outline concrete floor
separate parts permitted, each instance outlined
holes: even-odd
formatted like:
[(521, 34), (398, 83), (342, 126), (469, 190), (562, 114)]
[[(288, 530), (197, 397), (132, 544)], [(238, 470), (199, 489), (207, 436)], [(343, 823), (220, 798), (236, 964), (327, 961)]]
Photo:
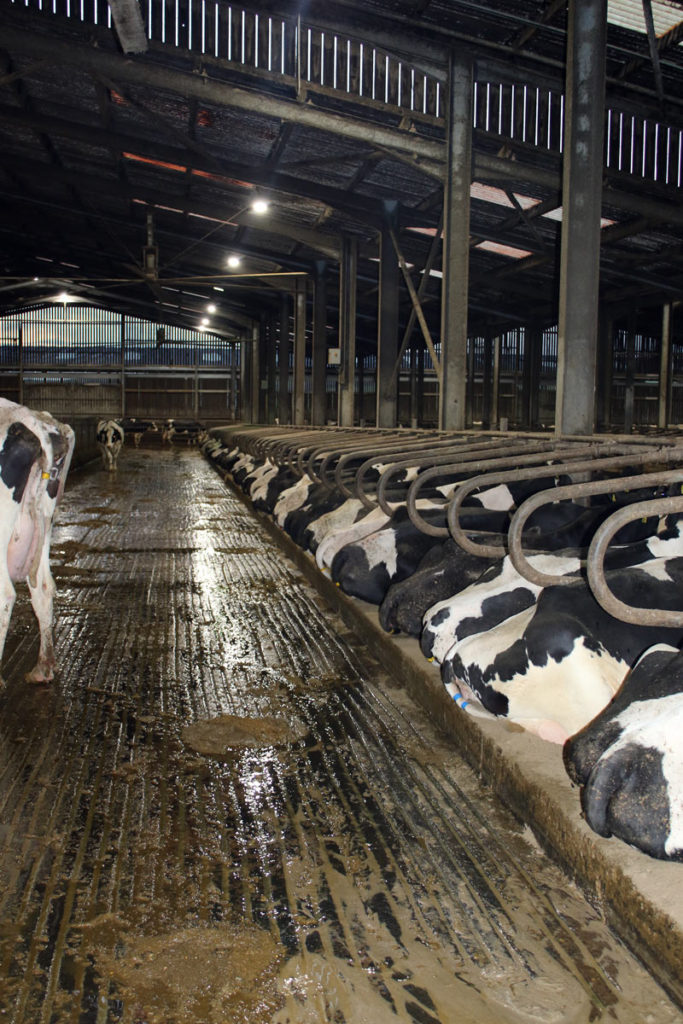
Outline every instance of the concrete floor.
[(30, 1024), (237, 1024), (331, 1022), (338, 1024), (506, 1024), (510, 1022), (669, 1024), (683, 1015), (608, 928), (602, 915), (544, 854), (528, 828), (502, 807), (415, 703), (322, 600), (259, 522), (195, 450), (124, 450), (115, 476), (94, 464), (71, 474), (55, 528), (52, 561), (58, 588), (56, 642), (61, 675), (50, 687), (24, 683), (38, 644), (29, 598), (21, 588), (3, 660), (4, 689), (0, 695), (0, 1020)]

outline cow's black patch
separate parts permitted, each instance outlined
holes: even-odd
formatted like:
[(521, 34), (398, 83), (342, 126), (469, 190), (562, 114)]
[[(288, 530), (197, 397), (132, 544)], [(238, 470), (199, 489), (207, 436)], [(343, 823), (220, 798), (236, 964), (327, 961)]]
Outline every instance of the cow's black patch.
[(569, 740), (564, 749), (565, 766), (570, 777), (578, 784), (584, 784), (601, 756), (614, 744), (623, 731), (622, 727), (616, 719), (635, 701), (655, 701), (660, 698), (683, 692), (683, 653), (667, 648), (662, 650), (655, 649), (647, 653), (629, 673), (614, 698), (600, 715)]
[(456, 625), (454, 636), (454, 642), (476, 633), (483, 633), (511, 617), (531, 607), (535, 602), (535, 595), (527, 588), (521, 585), (505, 593), (494, 595), (484, 600), (481, 605), (480, 613), (463, 619)]
[(13, 500), (20, 504), (33, 465), (41, 454), (41, 444), (38, 436), (22, 423), (14, 421), (8, 429), (5, 441), (0, 452), (0, 477), (9, 490), (13, 490)]
[(614, 835), (654, 857), (683, 860), (683, 849), (667, 855), (664, 847), (670, 831), (670, 808), (667, 782), (662, 768), (663, 754), (659, 749), (629, 743), (613, 752), (608, 752), (598, 762), (582, 793), (582, 804), (588, 823), (599, 834), (606, 837)]

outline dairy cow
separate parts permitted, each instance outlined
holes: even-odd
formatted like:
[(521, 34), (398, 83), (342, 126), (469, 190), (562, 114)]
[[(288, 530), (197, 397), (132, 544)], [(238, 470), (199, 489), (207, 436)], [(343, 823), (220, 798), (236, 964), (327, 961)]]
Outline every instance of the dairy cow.
[(379, 609), (379, 620), (382, 628), (389, 632), (399, 632), (418, 637), (423, 632), (423, 620), (426, 610), (439, 609), (442, 603), (458, 594), (479, 579), (492, 563), (490, 558), (474, 555), (461, 548), (450, 538), (427, 552), (414, 573), (406, 579), (392, 584), (388, 589)]
[[(441, 539), (424, 533), (411, 522), (406, 506), (399, 506), (385, 525), (354, 543), (342, 547), (334, 557), (331, 567), (332, 578), (345, 593), (378, 605), (382, 602), (390, 585), (412, 575), (427, 552), (443, 543)], [(463, 522), (466, 528), (500, 530), (508, 514), (485, 509), (468, 509), (463, 514)], [(429, 507), (420, 512), (426, 521), (441, 526), (444, 521), (443, 507)]]
[(204, 443), (209, 436), (204, 426), (196, 421), (180, 421), (169, 418), (161, 428), (162, 438), (162, 443), (167, 442), (172, 445), (176, 441), (180, 440), (185, 441), (187, 445), (195, 444), (200, 445)]
[(124, 436), (129, 434), (133, 437), (134, 447), (139, 448), (143, 437), (146, 432), (158, 433), (158, 426), (154, 420), (144, 419), (140, 419), (136, 417), (127, 417), (119, 422), (124, 431)]
[[(516, 722), (550, 742), (563, 743), (607, 706), (630, 668), (646, 648), (658, 642), (679, 643), (683, 630), (628, 624), (615, 619), (599, 605), (586, 583), (580, 579), (568, 586), (550, 586), (541, 591), (536, 604), (508, 618), (486, 632), (473, 633), (453, 645), (442, 662), (441, 675), (447, 690), (458, 704), (475, 698), (487, 712)], [(609, 585), (619, 600), (634, 606), (677, 608), (683, 580), (683, 558), (655, 558), (640, 565), (606, 571)]]
[(102, 420), (98, 421), (96, 436), (97, 443), (101, 453), (103, 466), (107, 470), (111, 472), (116, 469), (118, 457), (124, 442), (124, 430), (116, 420)]
[(680, 741), (683, 730), (683, 654), (677, 647), (661, 643), (649, 648), (631, 669), (615, 697), (598, 717), (569, 740), (564, 749), (565, 764), (569, 775), (582, 788), (581, 801), (585, 819), (594, 831), (605, 837), (615, 836), (655, 858), (683, 861), (683, 748)]
[[(482, 573), (478, 580), (428, 608), (424, 615), (420, 641), (422, 652), (426, 657), (442, 661), (455, 642), (475, 633), (484, 633), (516, 614), (535, 604), (542, 587), (523, 576), (516, 570), (509, 556), (496, 561)], [(683, 554), (683, 523), (674, 518), (662, 518), (659, 523), (657, 533), (645, 540), (640, 540), (610, 548), (605, 556), (605, 567), (612, 570), (641, 564), (655, 558), (674, 557)], [(535, 570), (554, 575), (578, 574), (580, 569), (579, 550), (548, 551), (527, 556), (529, 563)], [(457, 565), (465, 553), (456, 550), (452, 556)], [(420, 600), (421, 591), (417, 586), (412, 601)], [(646, 524), (641, 524), (643, 528), (653, 529)]]
[(40, 644), (36, 665), (26, 676), (31, 683), (48, 681), (54, 677), (55, 661), (52, 632), (55, 585), (50, 569), (49, 556), (54, 511), (63, 491), (74, 447), (74, 433), (69, 426), (58, 422), (45, 412), (37, 413), (0, 397), (0, 543), (5, 556), (0, 561), (0, 655), (1, 659), (15, 600), (14, 582), (27, 580), (32, 606), (39, 624)]

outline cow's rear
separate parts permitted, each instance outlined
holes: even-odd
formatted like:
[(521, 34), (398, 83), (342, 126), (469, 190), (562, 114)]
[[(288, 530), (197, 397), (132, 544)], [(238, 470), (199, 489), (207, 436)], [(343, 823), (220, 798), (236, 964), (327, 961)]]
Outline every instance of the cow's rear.
[(40, 647), (37, 663), (27, 677), (30, 681), (41, 682), (53, 679), (55, 666), (52, 630), (55, 587), (49, 564), (49, 554), (54, 511), (62, 495), (74, 447), (74, 433), (69, 426), (58, 422), (46, 412), (35, 412), (4, 399), (0, 399), (0, 542), (6, 557), (0, 559), (0, 659), (2, 654), (15, 599), (14, 582), (26, 580), (40, 631)]

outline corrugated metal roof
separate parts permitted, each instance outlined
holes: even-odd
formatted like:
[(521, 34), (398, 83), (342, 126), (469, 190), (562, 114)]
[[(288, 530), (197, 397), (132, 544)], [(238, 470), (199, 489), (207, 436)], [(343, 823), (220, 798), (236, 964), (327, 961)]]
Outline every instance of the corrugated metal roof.
[[(642, 0), (608, 0), (608, 21), (618, 26), (642, 33), (646, 33), (646, 28)], [(683, 8), (680, 3), (675, 3), (671, 0), (652, 0), (652, 10), (656, 36), (661, 36), (683, 21)]]

